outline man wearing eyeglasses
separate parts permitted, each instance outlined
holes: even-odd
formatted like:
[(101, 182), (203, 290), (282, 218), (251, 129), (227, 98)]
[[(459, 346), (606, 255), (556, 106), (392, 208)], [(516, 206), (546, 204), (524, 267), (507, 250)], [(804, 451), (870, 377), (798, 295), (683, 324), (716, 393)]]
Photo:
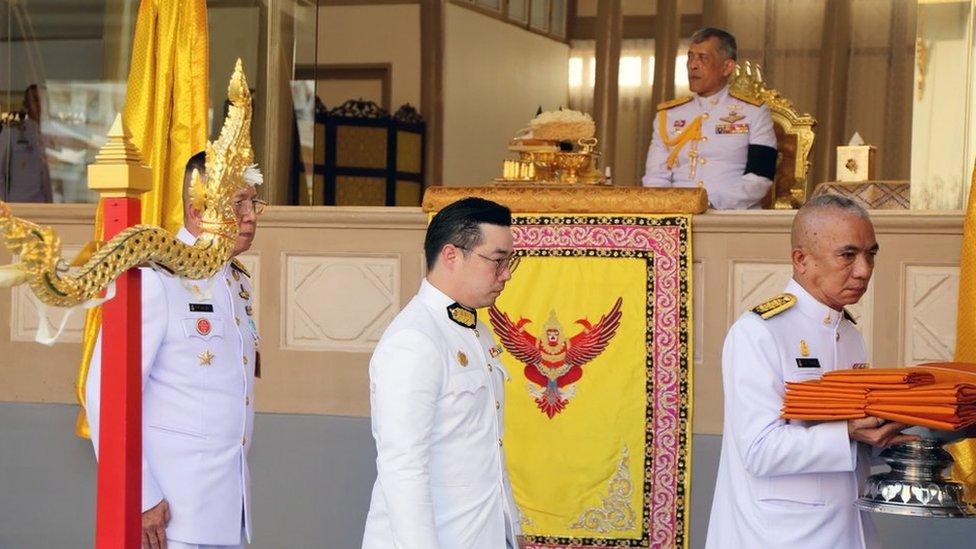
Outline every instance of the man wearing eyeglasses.
[(496, 203), (469, 197), (448, 206), (435, 215), (428, 228), (424, 248), (428, 273), (419, 291), (388, 327), (372, 356), (369, 369), (372, 432), (377, 444), (377, 473), (362, 546), (366, 549), (497, 549), (517, 546), (518, 517), (507, 475), (503, 449), (504, 382), (510, 377), (499, 359), (500, 350), (484, 322), (477, 318), (477, 309), (492, 305), (511, 276), (513, 249), (510, 210)]
[[(184, 549), (241, 547), (250, 539), (249, 476), (247, 456), (251, 443), (254, 412), (254, 378), (259, 375), (258, 334), (253, 315), (252, 289), (247, 271), (235, 258), (208, 280), (188, 280), (146, 268), (142, 269), (142, 373), (143, 379), (142, 548)], [(256, 198), (255, 181), (232, 197), (240, 231), (233, 250), (234, 257), (250, 248), (256, 229), (256, 218), (265, 204)], [(187, 195), (193, 171), (205, 175), (206, 153), (198, 153), (187, 162), (184, 178), (184, 226), (176, 236), (190, 246), (201, 233), (202, 212), (193, 207)], [(86, 390), (86, 404), (93, 442), (97, 454), (98, 438), (101, 340), (100, 336), (91, 361)]]

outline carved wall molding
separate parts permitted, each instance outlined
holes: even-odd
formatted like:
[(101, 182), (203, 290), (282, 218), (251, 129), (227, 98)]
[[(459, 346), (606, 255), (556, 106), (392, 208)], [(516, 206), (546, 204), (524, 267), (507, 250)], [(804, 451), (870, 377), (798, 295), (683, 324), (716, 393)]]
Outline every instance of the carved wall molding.
[(282, 345), (286, 349), (368, 352), (373, 349), (386, 327), (400, 309), (400, 261), (398, 256), (377, 256), (285, 254), (282, 264), (283, 272)]

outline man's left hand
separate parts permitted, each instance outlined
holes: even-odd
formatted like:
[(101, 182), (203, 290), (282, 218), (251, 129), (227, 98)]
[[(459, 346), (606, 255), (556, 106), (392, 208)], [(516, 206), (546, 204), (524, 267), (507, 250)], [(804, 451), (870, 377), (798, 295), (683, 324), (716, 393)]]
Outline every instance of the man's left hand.
[(848, 430), (850, 438), (873, 446), (882, 448), (901, 443), (919, 440), (917, 435), (905, 435), (900, 432), (912, 426), (898, 422), (887, 422), (883, 419), (869, 416), (864, 418), (848, 420)]

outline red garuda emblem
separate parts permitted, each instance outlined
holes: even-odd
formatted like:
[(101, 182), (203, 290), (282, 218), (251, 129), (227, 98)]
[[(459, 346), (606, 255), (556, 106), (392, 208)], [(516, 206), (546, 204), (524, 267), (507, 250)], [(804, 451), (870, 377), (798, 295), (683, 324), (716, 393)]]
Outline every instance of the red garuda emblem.
[(591, 324), (585, 317), (574, 322), (583, 326), (583, 330), (573, 337), (566, 339), (561, 325), (556, 317), (555, 311), (551, 311), (548, 319), (537, 338), (523, 328), (532, 321), (523, 317), (514, 323), (507, 315), (494, 306), (489, 309), (489, 317), (496, 334), (510, 354), (525, 364), (524, 373), (529, 382), (528, 388), (540, 410), (551, 419), (564, 409), (577, 390), (575, 384), (583, 375), (582, 366), (594, 359), (604, 351), (614, 336), (620, 324), (622, 298), (618, 298), (612, 309), (595, 324)]

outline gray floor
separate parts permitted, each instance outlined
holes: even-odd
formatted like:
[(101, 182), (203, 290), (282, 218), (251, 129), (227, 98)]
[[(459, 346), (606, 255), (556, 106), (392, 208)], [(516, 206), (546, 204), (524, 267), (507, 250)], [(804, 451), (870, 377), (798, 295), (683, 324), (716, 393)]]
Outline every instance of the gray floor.
[[(258, 415), (251, 463), (254, 482), (255, 549), (353, 549), (358, 548), (375, 471), (373, 446), (368, 420), (326, 416)], [(0, 549), (72, 549), (92, 546), (94, 517), (94, 463), (88, 443), (72, 436), (75, 406), (0, 403)], [(880, 515), (877, 522), (887, 549), (946, 546), (963, 549), (976, 546), (976, 520), (915, 519)], [(695, 436), (692, 470), (691, 548), (703, 547), (720, 446), (719, 436)]]

